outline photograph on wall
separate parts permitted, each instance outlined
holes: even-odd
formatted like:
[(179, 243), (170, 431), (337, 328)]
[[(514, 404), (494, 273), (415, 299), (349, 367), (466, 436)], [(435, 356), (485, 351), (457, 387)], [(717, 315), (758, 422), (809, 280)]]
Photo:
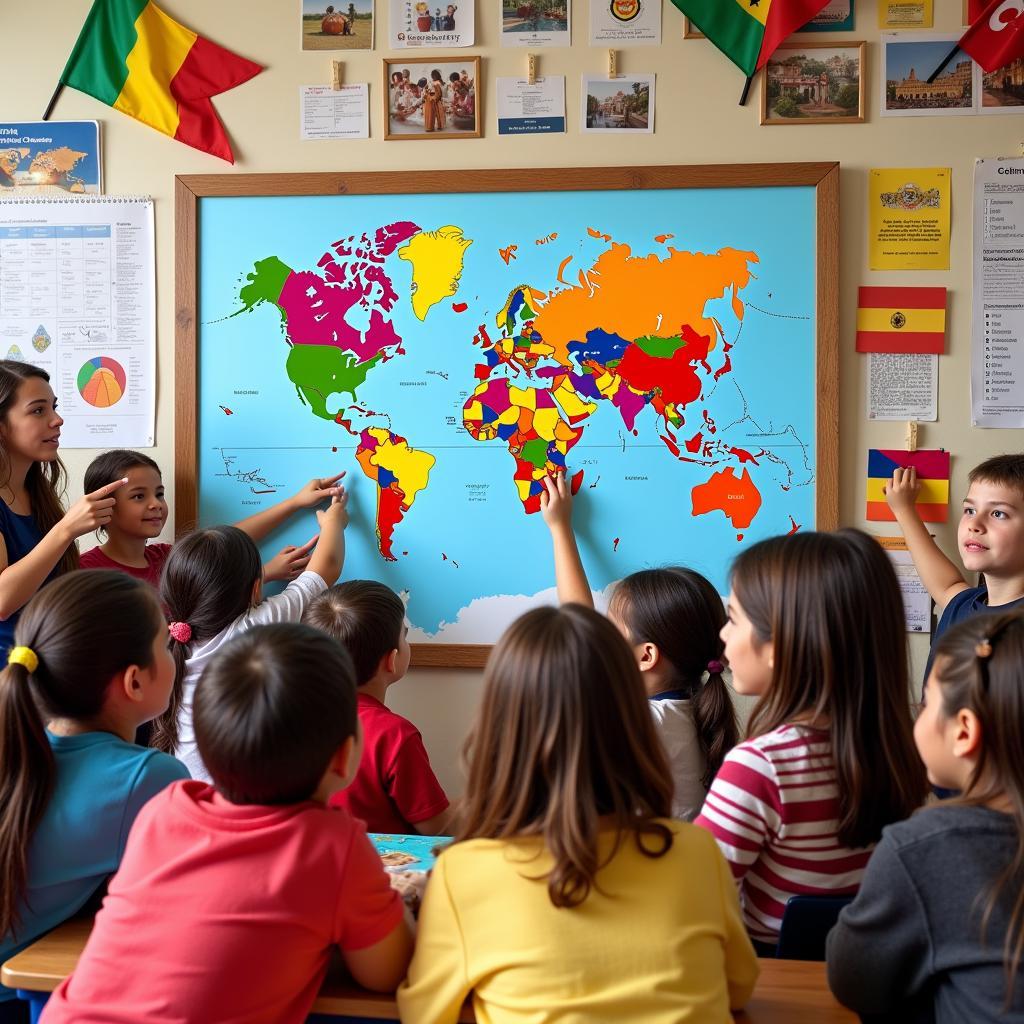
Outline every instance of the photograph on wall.
[(374, 41), (374, 9), (373, 0), (339, 0), (331, 5), (318, 0), (302, 0), (302, 49), (316, 51), (358, 49), (372, 49)]
[(934, 82), (929, 84), (927, 80), (960, 38), (955, 34), (918, 34), (912, 37), (896, 33), (882, 34), (884, 87), (881, 91), (881, 115), (889, 116), (971, 115), (974, 107), (974, 87), (973, 62), (963, 51), (957, 53)]
[(864, 121), (864, 65), (866, 44), (859, 41), (846, 44), (792, 42), (779, 47), (770, 58), (764, 70), (761, 92), (761, 125), (841, 123), (860, 123)]
[(475, 0), (455, 0), (449, 4), (436, 0), (432, 3), (425, 0), (389, 0), (389, 41), (392, 49), (418, 48), (455, 48), (473, 46), (475, 39)]
[(102, 192), (102, 176), (99, 128), (98, 121), (0, 122), (0, 200), (18, 196), (61, 196), (69, 194), (98, 194)]
[(584, 74), (582, 81), (581, 97), (582, 101), (581, 130), (585, 133), (654, 133), (655, 78), (654, 74), (619, 76), (610, 79), (605, 76), (591, 76)]
[(832, 0), (809, 22), (801, 28), (799, 32), (821, 32), (850, 31), (854, 29), (854, 0)]
[(405, 58), (384, 60), (384, 88), (386, 108), (385, 139), (473, 138), (481, 135), (479, 106), (480, 58), (475, 56), (441, 59)]
[(569, 46), (571, 41), (571, 0), (501, 0), (501, 45), (508, 47), (538, 47)]
[(1024, 105), (1024, 58), (1020, 58), (991, 73), (981, 72), (979, 112), (989, 114), (1020, 113)]
[(590, 44), (596, 46), (614, 47), (636, 45), (657, 45), (661, 43), (661, 0), (590, 0)]

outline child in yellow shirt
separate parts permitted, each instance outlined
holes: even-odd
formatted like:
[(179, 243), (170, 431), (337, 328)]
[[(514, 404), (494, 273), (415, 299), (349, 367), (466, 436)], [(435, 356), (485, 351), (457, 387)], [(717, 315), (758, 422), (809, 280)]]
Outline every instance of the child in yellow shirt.
[(734, 883), (713, 839), (694, 826), (671, 819), (672, 786), (633, 653), (612, 623), (587, 607), (569, 604), (529, 611), (511, 626), (489, 659), (479, 717), (467, 749), (468, 783), (453, 844), (440, 855), (424, 896), (414, 959), (397, 999), (404, 1024), (453, 1024), (470, 992), (479, 1024), (542, 1024), (547, 1021), (643, 1021), (647, 1024), (721, 1024), (750, 997), (759, 969), (742, 922)]

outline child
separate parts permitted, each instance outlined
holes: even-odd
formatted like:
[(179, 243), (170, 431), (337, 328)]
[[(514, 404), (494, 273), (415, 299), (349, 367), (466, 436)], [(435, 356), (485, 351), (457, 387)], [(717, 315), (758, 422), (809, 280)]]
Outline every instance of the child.
[(441, 131), (445, 130), (445, 115), (443, 99), (444, 94), (443, 79), (440, 69), (433, 69), (430, 74), (430, 81), (425, 91), (424, 110), (425, 132)]
[(956, 565), (938, 547), (916, 510), (915, 500), (921, 489), (915, 468), (896, 469), (885, 496), (903, 533), (916, 568), (928, 592), (942, 613), (932, 639), (933, 648), (947, 628), (980, 611), (1006, 611), (1024, 603), (1024, 454), (1005, 454), (988, 459), (969, 472), (969, 487), (958, 528), (958, 547), (965, 570), (984, 574), (984, 584), (971, 588)]
[[(147, 543), (162, 532), (168, 516), (161, 473), (158, 464), (146, 455), (130, 450), (111, 450), (95, 458), (85, 472), (84, 488), (88, 493), (114, 480), (125, 480), (124, 486), (114, 497), (111, 519), (100, 531), (106, 535), (105, 543), (81, 555), (81, 567), (89, 569), (102, 568), (123, 571), (158, 588), (164, 564), (173, 545), (165, 543)], [(345, 474), (341, 473), (333, 477), (311, 480), (293, 496), (236, 524), (258, 543), (293, 514), (330, 499), (341, 492), (338, 482)], [(264, 566), (264, 581), (295, 579), (308, 563), (315, 538), (301, 547), (287, 546)]]
[(337, 579), (344, 561), (344, 530), (347, 523), (347, 496), (343, 489), (326, 511), (316, 512), (322, 533), (307, 568), (279, 594), (262, 601), (262, 568), (258, 548), (247, 534), (236, 527), (224, 526), (193, 532), (174, 546), (165, 567), (159, 595), (171, 619), (172, 652), (176, 666), (174, 687), (168, 711), (155, 723), (152, 745), (173, 753), (188, 766), (193, 778), (210, 781), (198, 751), (191, 721), (193, 696), (199, 676), (221, 646), (233, 636), (260, 624), (278, 621), (298, 622), (309, 603)]
[[(167, 648), (167, 628), (154, 592), (143, 584), (117, 573), (72, 573), (55, 580), (29, 602), (17, 623), (16, 644), (0, 677), (0, 964), (82, 908), (119, 865), (130, 825), (145, 802), (171, 782), (188, 777), (184, 766), (165, 754), (136, 746), (131, 742), (137, 726), (161, 713), (168, 705), (174, 666)], [(14, 992), (0, 986), (0, 1020), (16, 1020)]]
[(570, 603), (560, 608), (539, 608), (522, 615), (503, 636), (489, 658), (477, 723), (467, 747), (468, 781), (454, 844), (441, 853), (426, 889), (409, 976), (397, 995), (402, 1020), (408, 1024), (454, 1024), (466, 996), (472, 991), (477, 1019), (506, 1022), (631, 1020), (657, 1024), (681, 1021), (724, 1021), (750, 997), (758, 971), (728, 869), (710, 837), (692, 825), (670, 820), (671, 786), (632, 654), (615, 627), (591, 609)]
[(748, 739), (728, 753), (696, 822), (713, 832), (740, 885), (747, 928), (766, 953), (776, 943), (785, 903), (794, 894), (856, 893), (872, 848), (885, 825), (904, 819), (924, 801), (927, 785), (913, 743), (908, 697), (908, 675), (902, 598), (890, 562), (876, 540), (854, 529), (831, 533), (803, 533), (761, 541), (739, 555), (733, 567), (727, 623), (722, 633), (736, 691), (761, 697), (749, 721)]
[(918, 750), (934, 786), (962, 791), (964, 798), (929, 806), (905, 822), (888, 826), (872, 856), (858, 897), (842, 914), (828, 941), (828, 980), (839, 1001), (872, 1019), (901, 1020), (968, 1021), (979, 1024), (1021, 1020), (1024, 1015), (1024, 990), (1020, 971), (1024, 923), (1024, 688), (1020, 687), (1024, 657), (1024, 612), (974, 616), (949, 630), (940, 640), (915, 733)]
[(124, 482), (118, 479), (83, 497), (65, 513), (61, 505), (65, 471), (57, 453), (62, 423), (47, 372), (29, 364), (6, 360), (0, 362), (0, 571), (0, 658), (10, 649), (19, 612), (40, 587), (50, 579), (78, 568), (77, 538), (109, 523), (114, 500), (111, 496)]
[[(657, 731), (668, 758), (674, 785), (673, 815), (690, 821), (696, 816), (726, 752), (737, 743), (739, 736), (734, 710), (723, 676), (723, 645), (719, 634), (726, 621), (721, 597), (707, 579), (693, 570), (678, 567), (640, 571), (620, 581), (612, 595), (608, 614), (633, 649), (644, 683)], [(544, 479), (545, 492), (541, 495), (542, 513), (552, 533), (559, 600), (594, 606), (592, 594), (581, 562), (571, 522), (572, 500), (564, 472)]]
[(384, 585), (371, 581), (347, 581), (328, 590), (313, 601), (301, 621), (316, 627), (342, 644), (354, 660), (358, 690), (357, 705), (365, 745), (359, 770), (352, 785), (336, 794), (331, 802), (365, 822), (369, 832), (442, 835), (447, 825), (449, 802), (432, 769), (421, 736), (412, 723), (384, 706), (387, 689), (406, 675), (410, 657), (404, 606), (398, 595)]
[(195, 728), (201, 754), (215, 785), (192, 781), (176, 784), (149, 803), (134, 825), (124, 856), (75, 971), (53, 994), (41, 1018), (48, 1024), (154, 1024), (171, 1020), (184, 1024), (298, 1024), (305, 1021), (324, 978), (332, 950), (338, 946), (350, 975), (365, 988), (392, 991), (406, 971), (412, 944), (403, 906), (362, 826), (343, 811), (326, 808), (327, 798), (351, 779), (360, 758), (352, 662), (336, 642), (310, 627), (286, 623), (255, 628), (225, 644), (206, 670), (195, 698)]

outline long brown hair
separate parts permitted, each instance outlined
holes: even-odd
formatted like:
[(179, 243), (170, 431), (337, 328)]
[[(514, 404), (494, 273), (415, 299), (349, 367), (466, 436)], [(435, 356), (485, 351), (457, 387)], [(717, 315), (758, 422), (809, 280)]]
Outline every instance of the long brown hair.
[(517, 618), (495, 647), (487, 663), (480, 712), (464, 751), (468, 780), (454, 839), (540, 837), (555, 864), (546, 876), (549, 898), (556, 907), (573, 907), (585, 901), (603, 864), (597, 848), (602, 815), (613, 818), (617, 836), (610, 858), (629, 833), (646, 856), (660, 857), (672, 846), (672, 831), (658, 819), (671, 815), (672, 781), (648, 708), (639, 670), (627, 643), (611, 622), (591, 609), (569, 603), (560, 608), (540, 607)]
[[(60, 458), (56, 456), (51, 462), (32, 462), (25, 479), (25, 489), (28, 495), (33, 517), (41, 533), (45, 535), (64, 517), (65, 511), (62, 502), (66, 487), (66, 470)], [(40, 368), (26, 363), (10, 360), (0, 360), (0, 422), (5, 422), (9, 411), (16, 399), (18, 390), (23, 382), (29, 378), (39, 378), (49, 383), (50, 376)], [(65, 550), (57, 564), (58, 576), (79, 568), (79, 556), (77, 544), (74, 540)], [(0, 442), (0, 486), (9, 485), (12, 468), (10, 458), (5, 446)]]
[(1006, 1009), (1012, 1000), (1016, 976), (1024, 951), (1024, 685), (1024, 612), (1015, 612), (974, 616), (945, 632), (936, 645), (933, 672), (941, 693), (943, 718), (955, 717), (959, 709), (970, 709), (978, 718), (983, 738), (976, 763), (959, 802), (980, 806), (1001, 798), (1007, 800), (1018, 837), (1014, 856), (994, 882), (986, 902), (980, 926), (983, 939), (1000, 899), (1008, 894), (1012, 905), (1003, 948), (1007, 991)]
[(740, 554), (733, 565), (732, 589), (753, 626), (757, 642), (773, 644), (774, 660), (771, 683), (752, 712), (748, 734), (757, 737), (806, 716), (827, 720), (830, 744), (838, 780), (839, 838), (846, 847), (862, 847), (877, 842), (885, 825), (902, 820), (922, 804), (927, 792), (927, 779), (914, 745), (909, 702), (909, 675), (903, 604), (899, 586), (890, 562), (877, 541), (859, 530), (845, 529), (833, 533), (807, 532), (762, 541)]
[(724, 645), (719, 634), (726, 620), (722, 600), (712, 584), (700, 573), (682, 566), (639, 571), (624, 578), (615, 586), (609, 606), (609, 613), (624, 626), (633, 644), (652, 643), (670, 666), (675, 678), (674, 687), (690, 692), (698, 742), (705, 762), (704, 787), (708, 789), (728, 751), (738, 743), (739, 732), (733, 705), (720, 667), (724, 657)]
[(183, 686), (188, 658), (195, 645), (207, 642), (246, 612), (251, 606), (253, 587), (262, 574), (262, 563), (257, 545), (246, 533), (234, 526), (217, 526), (195, 531), (175, 544), (166, 562), (161, 580), (160, 597), (171, 622), (185, 623), (192, 629), (189, 643), (173, 642), (171, 649), (175, 665), (175, 678), (167, 711), (155, 720), (150, 746), (173, 754), (179, 739), (179, 714), (183, 699)]
[(11, 935), (19, 925), (19, 904), (28, 885), (28, 854), (30, 841), (52, 795), (56, 767), (43, 722), (56, 718), (90, 721), (101, 711), (113, 677), (130, 665), (150, 666), (155, 635), (163, 617), (153, 590), (142, 581), (118, 572), (101, 570), (68, 574), (46, 585), (25, 607), (15, 628), (15, 645), (30, 648), (39, 660), (34, 673), (21, 664), (8, 664), (0, 674), (0, 936)]

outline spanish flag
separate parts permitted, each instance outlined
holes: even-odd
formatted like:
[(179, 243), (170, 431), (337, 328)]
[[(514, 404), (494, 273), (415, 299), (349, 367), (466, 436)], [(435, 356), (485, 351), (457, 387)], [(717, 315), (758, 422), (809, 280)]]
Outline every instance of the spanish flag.
[(856, 351), (861, 352), (943, 354), (945, 347), (946, 287), (860, 287), (858, 293)]
[(886, 502), (885, 490), (897, 468), (916, 468), (921, 488), (916, 504), (916, 508), (923, 522), (946, 522), (948, 517), (950, 462), (949, 451), (924, 449), (912, 451), (870, 449), (868, 462), (867, 505), (866, 517), (868, 521), (894, 521), (895, 517)]
[(260, 65), (241, 57), (200, 36), (168, 17), (152, 0), (95, 0), (60, 80), (64, 85), (80, 90), (179, 141), (233, 163), (233, 154), (222, 124), (209, 99), (247, 81), (263, 70)]

